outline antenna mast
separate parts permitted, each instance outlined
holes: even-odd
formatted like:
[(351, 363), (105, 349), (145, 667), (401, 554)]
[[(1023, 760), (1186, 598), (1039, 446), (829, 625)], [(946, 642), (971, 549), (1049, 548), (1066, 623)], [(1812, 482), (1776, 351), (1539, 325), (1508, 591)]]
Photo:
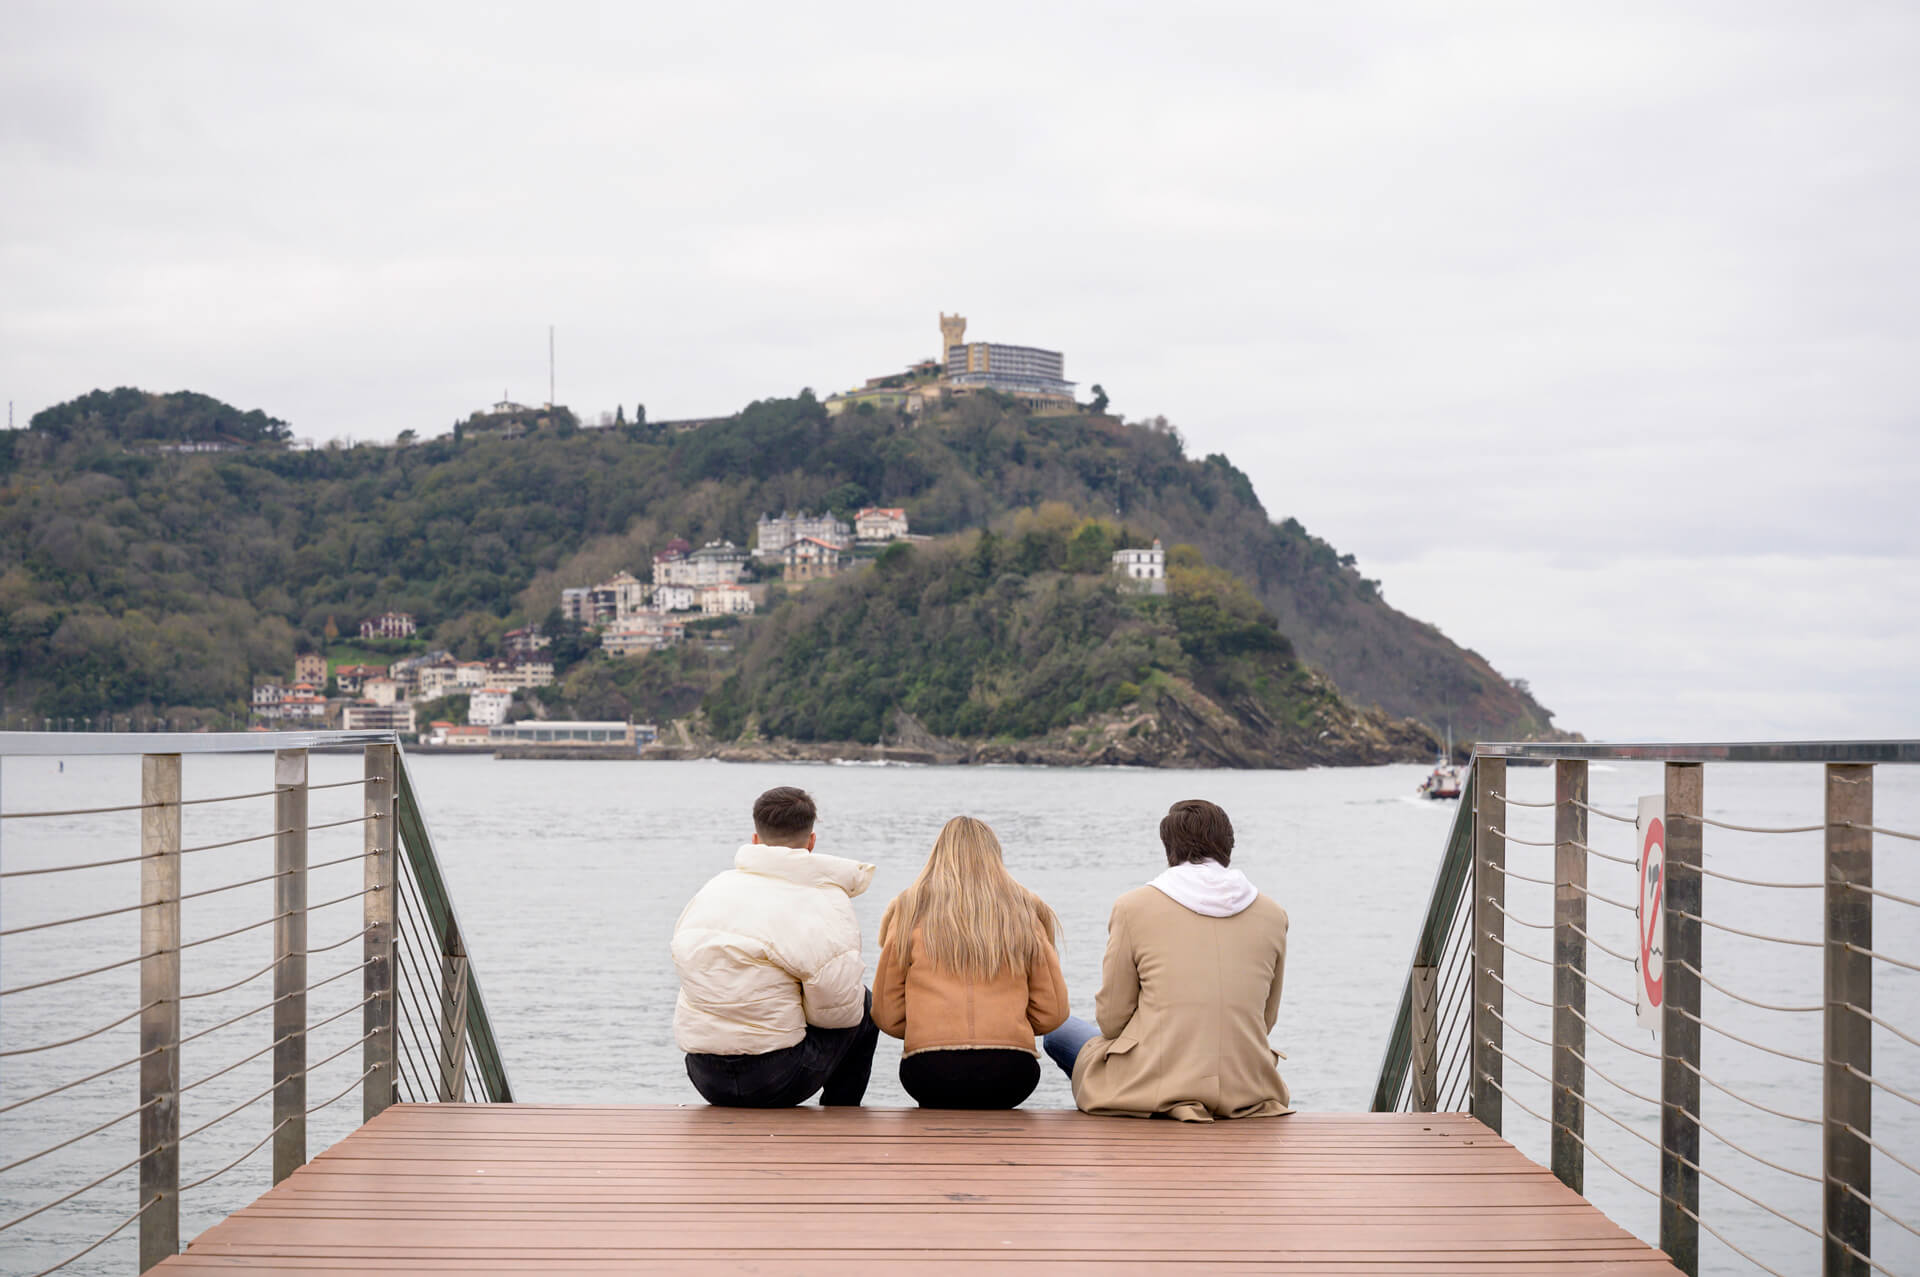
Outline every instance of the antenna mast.
[(549, 398), (548, 405), (550, 409), (555, 406), (554, 347), (554, 326), (550, 324), (549, 329)]

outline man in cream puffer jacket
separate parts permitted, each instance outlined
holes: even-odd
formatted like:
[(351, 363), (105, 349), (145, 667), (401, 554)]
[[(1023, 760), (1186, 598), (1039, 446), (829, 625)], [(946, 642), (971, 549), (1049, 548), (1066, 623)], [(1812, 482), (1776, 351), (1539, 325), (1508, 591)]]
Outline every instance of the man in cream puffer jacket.
[(818, 1090), (824, 1105), (858, 1105), (864, 1096), (879, 1031), (871, 1018), (871, 995), (864, 987), (860, 929), (850, 901), (870, 885), (875, 866), (813, 852), (816, 808), (804, 790), (782, 786), (762, 794), (753, 807), (755, 838), (736, 852), (734, 867), (712, 878), (688, 903), (676, 925), (671, 947), (681, 986), (675, 1009), (675, 1039), (687, 1056), (688, 1076), (701, 1095), (716, 1106), (785, 1107), (802, 1103)]

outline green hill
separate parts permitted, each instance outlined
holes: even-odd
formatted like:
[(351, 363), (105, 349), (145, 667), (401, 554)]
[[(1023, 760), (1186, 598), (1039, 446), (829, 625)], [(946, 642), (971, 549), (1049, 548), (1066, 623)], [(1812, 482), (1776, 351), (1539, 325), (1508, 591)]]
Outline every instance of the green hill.
[[(1008, 534), (1017, 512), (1055, 501), (1080, 515), (1116, 516), (1135, 535), (1194, 545), (1208, 562), (1240, 578), (1307, 664), (1327, 673), (1352, 702), (1452, 726), (1459, 737), (1531, 734), (1549, 729), (1548, 713), (1471, 652), (1388, 606), (1351, 561), (1291, 520), (1271, 521), (1245, 476), (1224, 457), (1186, 458), (1177, 431), (1094, 416), (1036, 417), (985, 395), (924, 419), (855, 412), (831, 419), (812, 395), (757, 402), (731, 418), (682, 434), (651, 426), (579, 431), (570, 420), (513, 439), (464, 431), (420, 443), (300, 450), (284, 447), (285, 424), (196, 396), (150, 396), (126, 390), (95, 393), (37, 415), (30, 429), (0, 436), (0, 668), (10, 712), (85, 717), (146, 707), (241, 713), (252, 677), (285, 673), (297, 644), (391, 607), (417, 613), (429, 638), (467, 658), (490, 654), (508, 627), (549, 616), (564, 585), (587, 583), (623, 566), (640, 572), (669, 537), (749, 539), (757, 516), (785, 509), (903, 505), (916, 531), (948, 536), (986, 527)], [(636, 712), (695, 704), (730, 672), (689, 656), (646, 672), (602, 670), (570, 677), (601, 703), (623, 700)], [(156, 451), (149, 441), (195, 410), (221, 422), (266, 422), (249, 437), (224, 427), (211, 434), (247, 445), (209, 456)]]
[(1143, 541), (1101, 520), (1076, 520), (1063, 506), (1016, 518), (1011, 535), (972, 534), (929, 546), (894, 545), (867, 571), (817, 587), (754, 628), (738, 669), (705, 700), (707, 724), (719, 741), (768, 736), (797, 742), (899, 739), (903, 726), (937, 739), (1000, 741), (1005, 755), (1056, 761), (1252, 766), (1290, 766), (1430, 757), (1440, 743), (1416, 724), (1353, 710), (1326, 679), (1302, 664), (1273, 619), (1242, 582), (1183, 545), (1170, 554), (1166, 596), (1133, 594), (1109, 571), (1112, 550)]

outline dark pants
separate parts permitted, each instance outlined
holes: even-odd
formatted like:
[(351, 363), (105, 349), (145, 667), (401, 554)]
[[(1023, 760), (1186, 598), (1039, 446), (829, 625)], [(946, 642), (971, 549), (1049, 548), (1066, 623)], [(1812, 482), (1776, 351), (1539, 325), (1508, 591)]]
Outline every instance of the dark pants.
[(706, 1102), (718, 1106), (764, 1108), (795, 1107), (820, 1091), (822, 1106), (858, 1106), (867, 1088), (879, 1031), (871, 1016), (871, 992), (867, 991), (862, 1018), (857, 1025), (837, 1030), (808, 1025), (803, 1040), (793, 1046), (755, 1055), (689, 1054), (686, 1058), (687, 1076)]
[(1011, 1109), (1025, 1100), (1037, 1086), (1040, 1074), (1038, 1058), (1026, 1052), (1011, 1049), (925, 1050), (903, 1058), (899, 1073), (904, 1088), (922, 1107), (948, 1109)]

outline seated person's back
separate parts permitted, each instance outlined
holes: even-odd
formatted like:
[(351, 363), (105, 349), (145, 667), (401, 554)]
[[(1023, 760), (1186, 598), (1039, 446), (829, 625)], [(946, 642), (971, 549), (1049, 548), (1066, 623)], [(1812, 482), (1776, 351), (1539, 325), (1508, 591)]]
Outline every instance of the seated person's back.
[(1161, 827), (1170, 868), (1152, 883), (1121, 895), (1112, 910), (1101, 986), (1095, 1005), (1098, 1033), (1076, 1017), (1047, 1039), (1048, 1052), (1071, 1073), (1076, 1103), (1088, 1113), (1141, 1116), (1163, 1113), (1189, 1121), (1290, 1113), (1290, 1096), (1267, 1037), (1276, 1021), (1283, 983), (1288, 918), (1284, 910), (1226, 863), (1232, 849), (1231, 825), (1218, 806), (1193, 800), (1176, 804)]
[(768, 791), (755, 803), (755, 839), (737, 850), (733, 867), (710, 880), (687, 904), (675, 927), (671, 950), (680, 982), (674, 1020), (675, 1036), (696, 1089), (712, 1103), (761, 1107), (796, 1105), (824, 1087), (823, 1104), (847, 1104), (861, 1101), (878, 1032), (869, 1016), (870, 998), (864, 987), (859, 928), (850, 900), (870, 884), (875, 866), (812, 852), (814, 805), (803, 791), (785, 787)]

